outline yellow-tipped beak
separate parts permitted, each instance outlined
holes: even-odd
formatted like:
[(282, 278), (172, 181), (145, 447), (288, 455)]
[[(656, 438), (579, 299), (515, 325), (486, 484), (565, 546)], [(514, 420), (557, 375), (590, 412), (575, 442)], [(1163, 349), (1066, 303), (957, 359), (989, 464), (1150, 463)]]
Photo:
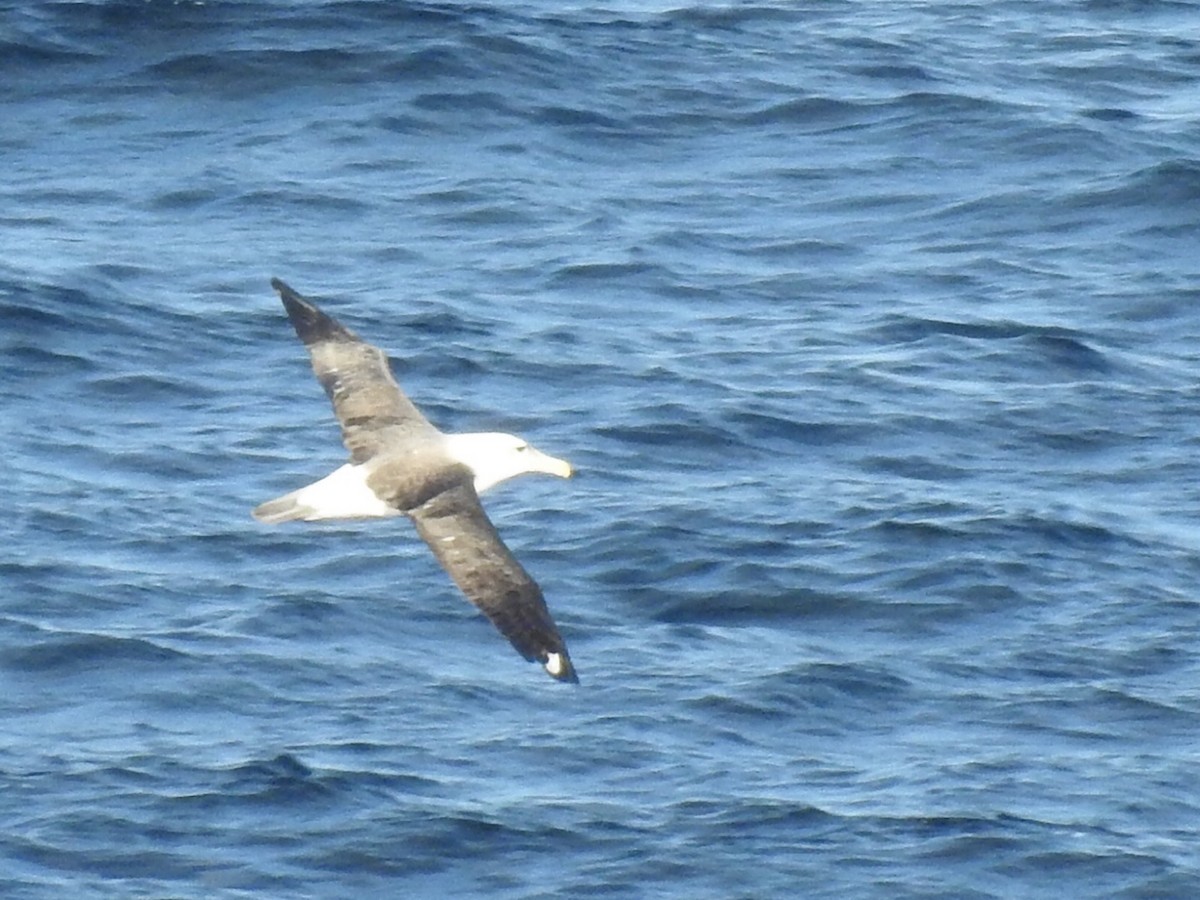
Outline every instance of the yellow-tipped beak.
[(533, 451), (537, 454), (534, 458), (537, 464), (535, 470), (563, 478), (568, 478), (572, 476), (573, 472), (573, 468), (567, 461), (549, 456), (538, 451)]

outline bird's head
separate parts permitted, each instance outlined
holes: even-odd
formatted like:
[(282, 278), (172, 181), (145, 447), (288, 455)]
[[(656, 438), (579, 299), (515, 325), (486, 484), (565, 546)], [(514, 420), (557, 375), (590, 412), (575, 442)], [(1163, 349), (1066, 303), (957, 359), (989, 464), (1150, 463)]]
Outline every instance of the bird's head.
[(480, 493), (501, 482), (519, 475), (530, 473), (544, 473), (566, 478), (574, 474), (571, 464), (543, 453), (523, 439), (513, 435), (501, 433), (471, 433), (446, 436), (449, 454), (474, 472), (476, 492)]

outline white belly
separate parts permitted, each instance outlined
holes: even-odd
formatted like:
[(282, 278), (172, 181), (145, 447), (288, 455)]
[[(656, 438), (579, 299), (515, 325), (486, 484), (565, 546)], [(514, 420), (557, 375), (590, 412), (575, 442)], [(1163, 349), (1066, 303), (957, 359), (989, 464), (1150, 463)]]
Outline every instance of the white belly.
[(296, 502), (310, 511), (303, 517), (307, 520), (395, 516), (402, 513), (379, 499), (366, 483), (367, 470), (362, 465), (346, 464), (322, 479), (299, 490), (296, 494)]

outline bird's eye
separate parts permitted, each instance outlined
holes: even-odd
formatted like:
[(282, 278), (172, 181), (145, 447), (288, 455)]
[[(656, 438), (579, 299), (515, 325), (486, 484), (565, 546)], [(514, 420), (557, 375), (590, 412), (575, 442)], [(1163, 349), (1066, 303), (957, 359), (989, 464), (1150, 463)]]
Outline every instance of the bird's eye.
[(517, 452), (523, 452), (529, 449), (529, 444), (521, 444), (516, 447)]

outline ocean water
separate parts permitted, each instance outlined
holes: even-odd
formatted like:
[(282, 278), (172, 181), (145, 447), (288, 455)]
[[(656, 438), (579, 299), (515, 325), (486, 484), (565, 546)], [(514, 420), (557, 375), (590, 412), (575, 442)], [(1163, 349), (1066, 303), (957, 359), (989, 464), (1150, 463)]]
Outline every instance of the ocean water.
[[(1195, 2), (513, 2), (91, 2), (0, 3), (0, 400), (6, 505), (0, 529), (0, 893), (7, 898), (465, 897), (764, 898), (1183, 898), (1200, 896), (1200, 7)], [(566, 687), (523, 661), (458, 594), (404, 520), (262, 527), (248, 510), (342, 464), (335, 422), (268, 280), (283, 277), (392, 355), (397, 378), (443, 428), (515, 431), (581, 470), (573, 481), (530, 477), (498, 488), (485, 504), (507, 542), (541, 583), (583, 680)]]

